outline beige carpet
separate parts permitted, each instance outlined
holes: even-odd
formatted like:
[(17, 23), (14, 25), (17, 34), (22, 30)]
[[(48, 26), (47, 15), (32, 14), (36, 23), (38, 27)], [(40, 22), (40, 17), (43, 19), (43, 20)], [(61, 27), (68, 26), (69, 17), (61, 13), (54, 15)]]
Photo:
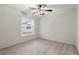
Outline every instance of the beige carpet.
[(0, 55), (78, 55), (78, 53), (76, 47), (73, 45), (66, 44), (52, 41), (43, 39), (36, 39), (26, 42), (24, 42), (20, 44), (18, 44), (14, 46), (13, 46), (0, 50)]

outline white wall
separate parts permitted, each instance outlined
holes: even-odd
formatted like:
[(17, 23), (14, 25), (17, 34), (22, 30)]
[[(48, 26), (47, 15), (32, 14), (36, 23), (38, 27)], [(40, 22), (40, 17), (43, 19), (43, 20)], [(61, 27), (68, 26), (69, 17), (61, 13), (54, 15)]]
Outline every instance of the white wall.
[(36, 38), (37, 38), (37, 34), (38, 30), (37, 29), (38, 25), (38, 21), (36, 20), (39, 19), (32, 16), (29, 17), (32, 17), (32, 19), (35, 19), (35, 32), (37, 32), (33, 35), (25, 37), (21, 37), (21, 15), (20, 10), (16, 9), (17, 8), (10, 7), (6, 5), (0, 5), (0, 49), (3, 48), (16, 44), (29, 40)]
[(67, 6), (65, 8), (62, 4), (63, 8), (58, 7), (60, 8), (53, 8), (53, 14), (47, 13), (49, 14), (44, 15), (42, 19), (41, 18), (39, 25), (40, 23), (39, 28), (39, 37), (42, 38), (50, 40), (54, 40), (55, 41), (67, 43), (71, 44), (75, 44), (76, 36), (76, 9), (72, 6), (71, 5), (68, 9)]
[(77, 5), (77, 22), (76, 20), (77, 24), (77, 36), (76, 45), (79, 53), (79, 5)]

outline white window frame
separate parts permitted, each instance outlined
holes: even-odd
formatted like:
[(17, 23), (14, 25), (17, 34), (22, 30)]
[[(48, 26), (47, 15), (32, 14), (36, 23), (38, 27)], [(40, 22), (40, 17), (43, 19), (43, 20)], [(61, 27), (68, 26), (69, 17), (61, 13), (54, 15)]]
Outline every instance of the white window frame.
[[(34, 27), (35, 29), (34, 20), (29, 18), (29, 19), (25, 17), (22, 17), (21, 22), (21, 36), (27, 36), (35, 34), (35, 30)], [(28, 25), (29, 25), (29, 26), (28, 27)], [(31, 28), (30, 29), (30, 27), (31, 27)]]

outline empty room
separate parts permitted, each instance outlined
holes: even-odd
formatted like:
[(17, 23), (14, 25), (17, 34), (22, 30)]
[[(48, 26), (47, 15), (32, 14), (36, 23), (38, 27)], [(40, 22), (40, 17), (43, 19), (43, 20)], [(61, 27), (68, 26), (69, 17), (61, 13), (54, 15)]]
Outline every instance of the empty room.
[(77, 4), (0, 4), (0, 55), (78, 55), (79, 53), (79, 5)]

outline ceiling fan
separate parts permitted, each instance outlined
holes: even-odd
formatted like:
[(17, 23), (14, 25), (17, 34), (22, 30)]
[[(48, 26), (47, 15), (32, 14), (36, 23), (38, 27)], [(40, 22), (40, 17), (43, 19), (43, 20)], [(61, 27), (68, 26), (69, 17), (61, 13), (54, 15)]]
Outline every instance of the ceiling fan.
[(45, 4), (40, 4), (36, 5), (36, 7), (28, 7), (33, 10), (32, 14), (40, 13), (38, 14), (43, 15), (44, 15), (46, 11), (47, 12), (52, 12), (52, 9), (47, 7), (47, 5)]

